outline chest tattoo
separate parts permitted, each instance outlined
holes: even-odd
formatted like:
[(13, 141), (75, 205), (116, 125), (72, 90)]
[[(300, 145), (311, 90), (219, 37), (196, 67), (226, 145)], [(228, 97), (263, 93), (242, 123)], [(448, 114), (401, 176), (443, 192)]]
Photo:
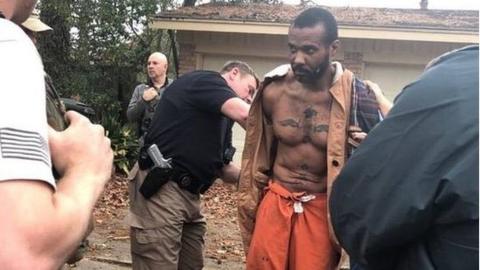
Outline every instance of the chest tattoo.
[(329, 126), (325, 124), (321, 124), (316, 126), (315, 125), (314, 132), (328, 132), (329, 128)]
[(282, 120), (278, 122), (281, 126), (287, 127), (300, 128), (300, 122), (292, 118), (287, 118), (289, 119)]
[(311, 142), (312, 140), (311, 136), (316, 133), (328, 132), (329, 128), (329, 124), (316, 124), (319, 122), (328, 122), (328, 113), (326, 114), (320, 113), (310, 106), (303, 111), (303, 119), (289, 118), (284, 119), (277, 122), (280, 126), (285, 127), (289, 127), (297, 129), (302, 131), (303, 137), (302, 142)]
[(306, 142), (310, 142), (311, 140), (311, 134), (313, 130), (314, 132), (314, 122), (315, 118), (318, 114), (319, 113), (310, 106), (302, 113), (304, 113), (304, 117), (303, 136), (303, 141)]
[(305, 119), (311, 119), (316, 116), (317, 116), (318, 112), (315, 110), (311, 107), (311, 106), (307, 108), (303, 113), (304, 113)]

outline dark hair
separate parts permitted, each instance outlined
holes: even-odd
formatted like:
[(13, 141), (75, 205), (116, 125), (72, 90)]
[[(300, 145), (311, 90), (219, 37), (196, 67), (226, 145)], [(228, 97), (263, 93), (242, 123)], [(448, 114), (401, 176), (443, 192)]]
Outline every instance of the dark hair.
[(319, 24), (323, 24), (325, 28), (326, 34), (326, 39), (325, 41), (329, 44), (338, 39), (338, 29), (336, 20), (332, 14), (328, 10), (321, 8), (317, 7), (313, 7), (306, 10), (299, 14), (294, 20), (291, 27), (296, 28), (300, 28), (313, 27)]
[(258, 87), (259, 85), (259, 81), (258, 77), (251, 67), (246, 63), (241, 61), (235, 60), (231, 61), (229, 61), (225, 63), (223, 67), (221, 68), (220, 73), (222, 74), (226, 73), (230, 71), (234, 68), (238, 68), (240, 71), (241, 76), (245, 75), (250, 75), (254, 77), (256, 82), (256, 86)]

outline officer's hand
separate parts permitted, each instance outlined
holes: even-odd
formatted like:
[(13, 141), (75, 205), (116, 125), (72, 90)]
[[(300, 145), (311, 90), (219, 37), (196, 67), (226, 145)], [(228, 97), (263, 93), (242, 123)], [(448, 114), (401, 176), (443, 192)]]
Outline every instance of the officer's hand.
[(146, 101), (148, 102), (155, 98), (157, 95), (158, 97), (158, 92), (152, 87), (150, 87), (150, 88), (144, 91), (142, 98)]
[(367, 134), (368, 133), (363, 132), (361, 128), (357, 126), (349, 126), (348, 132), (349, 132), (350, 137), (356, 141), (356, 142), (360, 143), (366, 138)]
[(393, 106), (392, 102), (385, 97), (379, 85), (368, 80), (365, 80), (364, 82), (369, 90), (371, 90), (374, 94), (378, 103), (379, 107), (379, 109), (384, 117), (386, 116), (392, 107)]
[(381, 89), (378, 84), (377, 84), (373, 82), (368, 80), (364, 80), (364, 82), (369, 90), (371, 90), (375, 95), (378, 100), (381, 97), (383, 97), (383, 93)]
[(355, 132), (351, 133), (352, 137), (355, 141), (361, 142), (366, 138), (367, 134), (364, 132)]
[(65, 115), (69, 125), (67, 129), (61, 132), (58, 132), (49, 127), (49, 146), (54, 166), (61, 176), (69, 175), (78, 176), (96, 181), (100, 180), (104, 183), (110, 179), (112, 170), (113, 158), (113, 153), (110, 144), (110, 139), (105, 136), (105, 132), (102, 126), (92, 124), (89, 119), (73, 111), (68, 111)]

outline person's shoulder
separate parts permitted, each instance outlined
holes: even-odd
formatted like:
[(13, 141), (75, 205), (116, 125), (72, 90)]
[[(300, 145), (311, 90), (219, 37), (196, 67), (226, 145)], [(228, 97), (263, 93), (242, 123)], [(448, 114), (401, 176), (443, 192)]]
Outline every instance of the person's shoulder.
[[(30, 39), (19, 26), (12, 22), (4, 19), (0, 19), (0, 46), (10, 46), (14, 49), (18, 51), (26, 50), (31, 51), (36, 51), (35, 47)], [(7, 53), (11, 55), (11, 52)]]
[(223, 78), (219, 72), (206, 70), (200, 70), (189, 73), (187, 78), (184, 78), (192, 82), (196, 87), (200, 87), (200, 88), (204, 86), (222, 88), (228, 87), (228, 85), (224, 78)]
[(220, 74), (217, 72), (205, 70), (196, 70), (180, 75), (176, 80), (172, 80), (171, 83), (175, 83), (187, 81), (190, 82), (200, 80), (207, 80), (213, 78), (220, 77)]
[(135, 89), (139, 89), (144, 88), (147, 86), (145, 83), (141, 83), (136, 85)]
[(271, 81), (282, 80), (286, 78), (288, 74), (291, 69), (290, 64), (285, 64), (278, 66), (273, 69), (265, 74), (264, 77), (264, 81)]
[(170, 85), (175, 81), (175, 78), (169, 77), (167, 77), (163, 86), (162, 87), (162, 88), (166, 88)]
[(196, 78), (201, 81), (212, 80), (216, 81), (223, 80), (223, 79), (220, 73), (215, 71), (205, 70), (198, 70), (190, 73), (190, 75), (192, 78)]
[(267, 87), (272, 84), (276, 85), (281, 84), (285, 84), (293, 82), (295, 79), (290, 64), (285, 64), (278, 66), (264, 75), (264, 78), (262, 83), (263, 87)]
[(459, 101), (466, 100), (477, 100), (478, 105), (478, 45), (464, 47), (448, 52), (432, 60), (427, 66), (424, 72), (414, 81), (404, 87), (395, 99), (396, 108), (401, 104), (420, 106), (443, 103), (447, 99), (451, 101), (450, 105), (457, 104), (463, 104)]
[(285, 64), (277, 67), (272, 70), (264, 75), (264, 79), (262, 83), (261, 88), (263, 88), (263, 93), (264, 97), (268, 97), (272, 98), (283, 92), (280, 90), (284, 89), (286, 84), (291, 83), (294, 79), (293, 73), (289, 64)]
[(21, 57), (25, 56), (31, 60), (37, 58), (40, 60), (40, 58), (34, 45), (30, 39), (19, 26), (8, 20), (0, 19), (0, 47), (1, 45), (0, 53), (3, 53), (3, 57), (2, 62), (8, 61), (6, 59), (14, 58), (19, 56)]
[(479, 46), (477, 45), (469, 45), (464, 47), (456, 49), (453, 50), (445, 53), (433, 59), (426, 65), (425, 70), (427, 70), (435, 66), (443, 63), (444, 62), (460, 55), (466, 55), (464, 54), (474, 53), (478, 54)]
[(24, 39), (26, 35), (24, 33), (19, 26), (8, 20), (4, 19), (0, 19), (0, 29), (2, 29), (2, 31), (0, 31), (0, 42), (15, 41)]
[[(19, 26), (5, 19), (0, 19), (0, 72), (3, 76), (2, 79), (2, 83), (8, 85), (13, 85), (21, 81), (33, 86), (32, 91), (37, 91), (39, 83), (44, 84), (44, 78), (43, 65), (39, 54), (33, 43), (25, 33), (21, 29)], [(29, 79), (25, 81), (25, 76), (28, 76)]]
[(143, 83), (141, 83), (137, 85), (136, 86), (134, 90), (134, 92), (140, 93), (144, 93), (142, 92), (145, 91), (147, 87), (147, 85)]

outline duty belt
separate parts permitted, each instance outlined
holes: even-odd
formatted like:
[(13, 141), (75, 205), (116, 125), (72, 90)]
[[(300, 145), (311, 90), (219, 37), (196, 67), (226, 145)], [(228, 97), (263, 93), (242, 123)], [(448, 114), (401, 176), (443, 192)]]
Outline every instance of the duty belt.
[(187, 172), (174, 168), (170, 180), (171, 180), (177, 183), (179, 187), (188, 191), (194, 194), (202, 194), (206, 192), (211, 185), (213, 183), (206, 183), (198, 179), (195, 179)]

